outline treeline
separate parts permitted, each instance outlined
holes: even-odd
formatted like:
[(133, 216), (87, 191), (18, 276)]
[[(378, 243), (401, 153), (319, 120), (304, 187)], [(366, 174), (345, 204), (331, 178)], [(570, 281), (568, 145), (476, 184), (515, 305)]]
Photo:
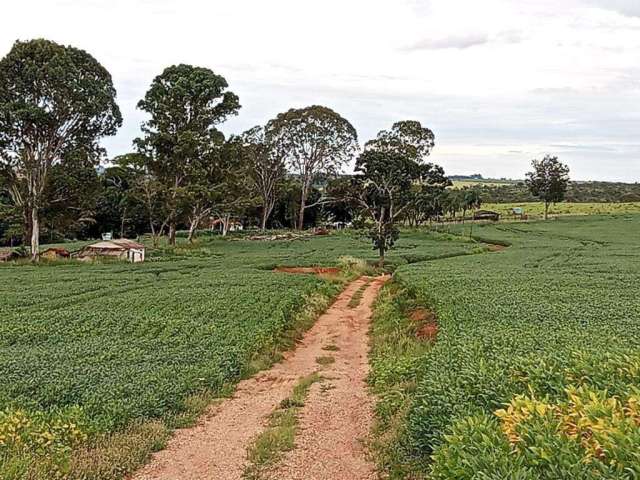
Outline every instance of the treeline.
[[(640, 183), (588, 182), (573, 182), (569, 184), (565, 198), (567, 202), (584, 203), (607, 203), (630, 202), (640, 202)], [(538, 200), (523, 181), (511, 184), (493, 185), (480, 185), (472, 187), (478, 191), (484, 203), (511, 203), (534, 202)]]
[[(130, 153), (107, 161), (100, 139), (115, 134), (122, 122), (111, 75), (86, 51), (40, 39), (16, 43), (0, 65), (0, 237), (5, 244), (28, 246), (33, 260), (37, 260), (41, 238), (54, 242), (68, 238), (92, 238), (106, 231), (124, 237), (150, 233), (156, 243), (162, 235), (175, 245), (177, 229), (186, 229), (191, 241), (200, 227), (218, 224), (224, 233), (237, 221), (260, 228), (291, 227), (300, 229), (326, 221), (346, 222), (355, 219), (368, 228), (381, 257), (397, 236), (396, 222), (408, 220), (417, 223), (442, 212), (442, 199), (450, 183), (441, 167), (424, 162), (434, 145), (434, 133), (415, 121), (398, 122), (366, 144), (361, 152), (356, 130), (348, 120), (329, 108), (319, 105), (285, 111), (265, 124), (226, 138), (218, 128), (224, 121), (241, 110), (240, 100), (221, 76), (206, 68), (182, 64), (168, 67), (154, 79), (137, 107), (148, 115)], [(347, 178), (339, 175), (349, 161), (356, 160), (356, 174)]]

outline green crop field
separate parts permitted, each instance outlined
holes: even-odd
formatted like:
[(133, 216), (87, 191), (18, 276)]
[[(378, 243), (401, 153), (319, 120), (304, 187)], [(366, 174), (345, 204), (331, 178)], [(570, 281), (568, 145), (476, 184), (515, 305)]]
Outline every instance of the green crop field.
[[(396, 283), (379, 300), (374, 330), (373, 385), (381, 398), (378, 408), (381, 461), (394, 478), (491, 479), (631, 479), (640, 476), (640, 282), (640, 216), (572, 218), (557, 221), (483, 226), (474, 230), (478, 236), (512, 244), (504, 251), (401, 266), (396, 273)], [(408, 313), (419, 304), (434, 310), (439, 329), (435, 344), (417, 340)]]
[[(0, 471), (2, 480), (25, 478), (54, 478), (54, 473), (72, 472), (68, 478), (120, 478), (166, 440), (168, 429), (189, 421), (215, 396), (225, 392), (226, 386), (266, 364), (296, 323), (299, 312), (321, 308), (324, 301), (339, 289), (336, 284), (313, 277), (272, 272), (274, 266), (336, 265), (343, 254), (374, 260), (375, 254), (368, 241), (345, 233), (290, 241), (267, 242), (232, 239), (203, 239), (197, 246), (152, 252), (149, 261), (135, 265), (124, 263), (83, 264), (70, 261), (37, 265), (0, 265)], [(413, 232), (403, 236), (389, 260), (397, 265), (478, 250), (477, 245), (452, 238)]]

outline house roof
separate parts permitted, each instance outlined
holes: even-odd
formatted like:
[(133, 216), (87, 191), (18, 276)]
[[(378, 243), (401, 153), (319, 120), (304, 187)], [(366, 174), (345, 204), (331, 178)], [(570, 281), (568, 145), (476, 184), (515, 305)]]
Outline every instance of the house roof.
[(117, 239), (119, 240), (100, 241), (89, 245), (85, 248), (107, 250), (118, 250), (139, 249), (143, 249), (146, 247), (144, 245), (139, 243), (132, 240), (124, 239)]
[(145, 245), (132, 240), (126, 239), (117, 239), (119, 240), (115, 240), (109, 241), (125, 248), (130, 249), (144, 249)]

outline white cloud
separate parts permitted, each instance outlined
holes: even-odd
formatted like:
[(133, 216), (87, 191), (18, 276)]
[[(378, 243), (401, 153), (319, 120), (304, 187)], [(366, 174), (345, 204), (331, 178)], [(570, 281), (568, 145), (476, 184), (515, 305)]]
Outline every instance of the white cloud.
[(437, 49), (464, 49), (485, 44), (489, 41), (488, 34), (478, 33), (476, 34), (456, 35), (447, 37), (435, 38), (427, 38), (419, 41), (409, 46), (402, 48), (402, 50), (409, 51)]
[(15, 39), (43, 37), (87, 49), (112, 72), (126, 123), (117, 136), (104, 142), (112, 155), (129, 150), (144, 117), (135, 107), (155, 75), (171, 64), (183, 62), (206, 66), (225, 76), (243, 104), (240, 114), (223, 125), (226, 132), (237, 132), (267, 120), (289, 107), (320, 103), (331, 106), (351, 120), (364, 141), (401, 118), (416, 118), (435, 130), (438, 145), (432, 158), (452, 173), (481, 173), (521, 178), (532, 157), (548, 151), (562, 156), (579, 178), (640, 179), (640, 152), (636, 141), (640, 115), (640, 68), (640, 18), (636, 18), (639, 0), (482, 0), (326, 0), (322, 2), (287, 0), (234, 0), (24, 0), (4, 4), (0, 27), (0, 56), (7, 52)]

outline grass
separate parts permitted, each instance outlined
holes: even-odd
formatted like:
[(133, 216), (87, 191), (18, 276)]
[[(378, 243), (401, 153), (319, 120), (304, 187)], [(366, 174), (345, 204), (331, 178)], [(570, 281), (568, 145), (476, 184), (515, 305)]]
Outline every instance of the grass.
[(322, 366), (326, 366), (335, 363), (335, 358), (332, 356), (327, 356), (329, 355), (325, 356), (321, 356), (316, 358), (316, 363), (317, 363)]
[(254, 440), (248, 450), (248, 464), (242, 477), (248, 480), (263, 480), (269, 468), (276, 464), (283, 455), (294, 448), (296, 435), (298, 427), (299, 413), (305, 402), (310, 388), (314, 383), (322, 381), (322, 377), (317, 372), (300, 379), (294, 388), (291, 396), (284, 400), (276, 410), (271, 414), (267, 428)]
[(347, 304), (348, 308), (354, 309), (358, 307), (362, 299), (364, 293), (370, 284), (372, 280), (369, 280), (359, 288), (353, 295)]
[[(377, 408), (378, 459), (390, 478), (428, 478), (447, 479), (498, 478), (546, 479), (563, 478), (637, 478), (639, 465), (630, 446), (640, 437), (640, 428), (632, 421), (633, 409), (611, 406), (618, 403), (632, 402), (640, 380), (640, 299), (636, 293), (640, 278), (640, 254), (637, 250), (640, 220), (638, 215), (570, 217), (556, 221), (475, 226), (474, 231), (481, 238), (512, 245), (500, 254), (467, 255), (400, 266), (394, 274), (394, 285), (385, 288), (375, 308), (371, 382), (380, 399)], [(439, 337), (433, 345), (417, 343), (406, 316), (407, 304), (428, 307), (438, 315)], [(582, 418), (577, 405), (586, 405), (589, 417), (579, 421), (584, 432), (574, 437), (557, 418)], [(540, 414), (522, 415), (523, 405), (535, 412), (555, 412), (545, 421)], [(506, 436), (516, 424), (520, 437)], [(596, 441), (606, 446), (603, 453), (592, 445)], [(605, 426), (599, 431), (588, 422)], [(544, 457), (535, 457), (535, 452), (545, 452)], [(510, 443), (521, 437), (522, 443)]]

